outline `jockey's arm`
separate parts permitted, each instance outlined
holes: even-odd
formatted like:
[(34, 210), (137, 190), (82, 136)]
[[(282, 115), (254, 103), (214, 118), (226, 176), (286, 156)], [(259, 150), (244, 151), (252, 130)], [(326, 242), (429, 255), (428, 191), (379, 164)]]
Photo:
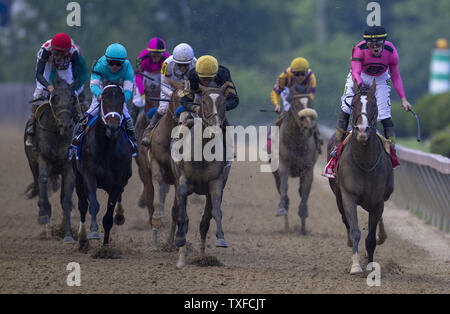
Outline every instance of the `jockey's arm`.
[(74, 52), (74, 53), (71, 57), (72, 68), (73, 82), (72, 87), (73, 91), (75, 91), (79, 85), (80, 81), (80, 58), (78, 52)]
[(272, 103), (275, 107), (276, 108), (280, 108), (280, 104), (281, 94), (286, 85), (287, 81), (287, 70), (284, 72), (278, 77), (273, 89), (271, 92), (270, 97)]
[(307, 88), (310, 95), (311, 100), (314, 100), (315, 96), (317, 83), (316, 78), (314, 73), (312, 73), (310, 78), (307, 84), (308, 87)]
[(48, 81), (44, 78), (44, 73), (46, 65), (49, 59), (49, 55), (50, 55), (48, 51), (44, 49), (42, 49), (42, 51), (36, 67), (36, 80), (44, 86), (47, 87), (50, 85)]
[(362, 52), (358, 47), (354, 47), (353, 49), (352, 56), (351, 67), (352, 77), (353, 81), (356, 80), (358, 85), (359, 85), (363, 82), (361, 77), (362, 69), (363, 56), (364, 56)]
[(95, 98), (98, 99), (100, 96), (102, 92), (102, 87), (101, 89), (102, 83), (101, 71), (100, 73), (99, 70), (101, 70), (97, 68), (98, 62), (96, 66), (95, 66), (93, 71), (91, 75), (90, 85), (90, 89)]
[(133, 92), (133, 87), (135, 79), (134, 74), (133, 68), (131, 64), (127, 59), (124, 64), (125, 70), (126, 70), (125, 74), (124, 81), (123, 89), (125, 98), (125, 102), (127, 102), (132, 98)]

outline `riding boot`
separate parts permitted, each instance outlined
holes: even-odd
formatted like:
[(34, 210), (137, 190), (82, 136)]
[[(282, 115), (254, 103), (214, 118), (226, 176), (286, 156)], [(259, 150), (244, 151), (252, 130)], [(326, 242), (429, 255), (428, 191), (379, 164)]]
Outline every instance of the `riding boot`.
[(39, 107), (39, 103), (33, 103), (31, 110), (31, 113), (27, 129), (26, 130), (26, 138), (25, 145), (28, 146), (33, 146), (33, 142), (35, 133), (35, 126), (36, 118), (35, 114), (38, 107)]
[(151, 132), (156, 126), (163, 115), (162, 115), (157, 111), (156, 111), (151, 120), (148, 126), (144, 132), (144, 136), (141, 142), (142, 145), (146, 147), (150, 147), (151, 143), (151, 139), (150, 136)]
[(131, 118), (126, 120), (126, 130), (129, 141), (131, 145), (132, 149), (133, 156), (135, 156), (137, 153), (138, 149), (136, 137), (135, 132), (134, 124), (132, 119)]
[(75, 128), (74, 137), (73, 135), (72, 145), (76, 146), (77, 148), (81, 143), (81, 139), (83, 135), (84, 134), (89, 121), (91, 117), (90, 115), (86, 115), (84, 118), (79, 121), (77, 127)]
[(331, 157), (336, 158), (337, 158), (337, 150), (341, 143), (348, 127), (348, 126), (350, 115), (342, 111), (341, 111), (336, 129), (336, 140), (334, 148), (330, 154)]
[(384, 128), (384, 130), (385, 138), (389, 140), (391, 146), (395, 149), (395, 136), (394, 125), (391, 118), (387, 118), (389, 119), (382, 120), (381, 122)]

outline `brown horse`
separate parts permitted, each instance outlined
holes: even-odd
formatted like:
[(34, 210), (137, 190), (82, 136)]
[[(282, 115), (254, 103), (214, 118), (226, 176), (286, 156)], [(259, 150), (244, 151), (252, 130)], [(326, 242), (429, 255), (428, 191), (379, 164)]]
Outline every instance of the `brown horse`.
[[(375, 79), (370, 90), (364, 89), (360, 91), (355, 81), (354, 88), (355, 94), (351, 105), (353, 112), (352, 124), (353, 130), (351, 137), (341, 154), (338, 166), (336, 179), (329, 179), (330, 185), (336, 197), (337, 205), (347, 230), (348, 242), (353, 251), (351, 274), (362, 273), (358, 251), (358, 246), (361, 234), (358, 226), (357, 211), (357, 204), (369, 212), (369, 232), (365, 243), (368, 256), (368, 263), (373, 263), (374, 253), (377, 243), (382, 244), (386, 238), (382, 218), (384, 207), (384, 202), (388, 200), (393, 191), (394, 182), (392, 163), (376, 133), (376, 125), (378, 114), (378, 109), (375, 95), (376, 87)], [(328, 147), (328, 161), (335, 141), (335, 137), (331, 137)], [(376, 237), (376, 229), (380, 222), (380, 237), (378, 243)]]
[[(151, 182), (151, 172), (150, 165), (147, 160), (148, 150), (146, 147), (140, 145), (139, 150), (135, 159), (138, 168), (139, 176), (143, 185), (143, 189), (137, 205), (143, 208), (147, 207), (150, 216), (154, 209), (150, 206), (153, 206), (152, 202), (147, 202), (146, 198), (149, 197), (153, 198), (153, 186)], [(144, 136), (144, 132), (149, 123), (147, 116), (148, 111), (159, 106), (159, 101), (151, 100), (151, 98), (159, 98), (161, 89), (159, 84), (148, 81), (150, 80), (145, 80), (145, 106), (144, 112), (139, 115), (136, 124), (136, 131), (137, 143), (141, 143)]]
[(306, 235), (306, 219), (308, 216), (308, 209), (307, 204), (313, 180), (313, 169), (318, 157), (318, 152), (314, 135), (314, 131), (316, 127), (316, 122), (318, 117), (316, 111), (310, 108), (311, 100), (308, 94), (300, 94), (293, 97), (290, 109), (284, 118), (280, 128), (279, 145), (279, 169), (274, 174), (277, 189), (280, 194), (280, 202), (278, 208), (277, 216), (285, 216), (285, 228), (288, 229), (288, 214), (289, 200), (287, 195), (288, 189), (288, 177), (300, 177), (300, 182), (299, 193), (301, 197), (301, 201), (298, 213), (301, 219), (301, 234)]
[[(147, 159), (146, 163), (150, 169), (150, 177), (155, 193), (151, 194), (147, 194), (149, 212), (150, 216), (150, 222), (153, 229), (153, 240), (154, 248), (158, 249), (157, 241), (158, 229), (161, 225), (161, 220), (164, 216), (164, 210), (166, 198), (170, 185), (175, 185), (175, 175), (172, 170), (171, 163), (171, 154), (170, 147), (172, 131), (178, 124), (177, 119), (174, 114), (177, 107), (181, 105), (177, 91), (184, 89), (184, 82), (171, 81), (169, 83), (174, 91), (171, 98), (167, 113), (161, 119), (152, 132), (151, 139), (151, 149), (146, 149), (147, 153)], [(177, 214), (176, 207), (176, 198), (172, 207), (172, 218), (171, 231), (168, 240), (169, 245), (172, 246), (174, 238)], [(156, 207), (156, 213), (153, 211)]]
[[(216, 221), (217, 229), (216, 235), (217, 239), (216, 246), (225, 248), (229, 246), (225, 240), (222, 225), (222, 212), (221, 208), (223, 193), (232, 164), (224, 158), (224, 146), (223, 136), (226, 125), (224, 92), (227, 86), (224, 84), (221, 88), (200, 87), (202, 94), (201, 119), (195, 119), (194, 127), (189, 130), (186, 128), (182, 129), (183, 139), (173, 144), (171, 151), (172, 157), (179, 148), (178, 144), (182, 141), (183, 157), (178, 160), (172, 159), (172, 165), (176, 178), (177, 224), (177, 230), (175, 238), (175, 244), (179, 249), (179, 258), (176, 267), (184, 267), (186, 263), (186, 236), (188, 229), (189, 219), (187, 215), (187, 197), (194, 193), (206, 196), (206, 202), (202, 219), (200, 225), (201, 247), (201, 255), (205, 254), (206, 238), (212, 217)], [(209, 148), (213, 156), (200, 154), (210, 145), (211, 140), (203, 140), (208, 137), (214, 136), (215, 146)], [(195, 136), (199, 130), (202, 136)]]

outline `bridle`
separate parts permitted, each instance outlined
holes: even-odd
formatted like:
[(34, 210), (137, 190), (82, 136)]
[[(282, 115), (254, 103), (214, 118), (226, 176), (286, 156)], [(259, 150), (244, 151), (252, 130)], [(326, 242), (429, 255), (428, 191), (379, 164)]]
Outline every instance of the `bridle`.
[[(59, 129), (58, 124), (59, 126), (60, 120), (58, 117), (63, 113), (69, 113), (72, 117), (73, 111), (74, 110), (66, 109), (62, 109), (56, 112), (55, 111), (53, 103), (53, 97), (56, 96), (52, 93), (50, 93), (48, 102), (52, 116), (56, 123), (57, 128)], [(51, 132), (56, 133), (59, 131), (52, 130), (45, 127), (40, 123), (40, 120), (38, 120), (39, 127), (45, 130)], [(76, 101), (79, 101), (77, 97), (74, 97), (78, 100)]]
[[(354, 121), (358, 121), (360, 117), (365, 116), (369, 122), (368, 129), (376, 128), (376, 119), (370, 120), (367, 112), (362, 112), (352, 119), (352, 126), (353, 130), (356, 126), (356, 122)], [(352, 96), (347, 96), (344, 100), (345, 105), (350, 108), (353, 113), (354, 108), (353, 104), (349, 104), (346, 99), (353, 98), (356, 96), (367, 96), (368, 88), (363, 88), (363, 89), (357, 92)]]
[[(106, 120), (109, 117), (113, 117), (111, 118), (118, 117), (120, 121), (119, 125), (121, 125), (123, 121), (124, 118), (123, 113), (113, 112), (115, 111), (109, 112), (105, 115), (103, 108), (103, 97), (101, 97), (100, 108), (100, 116), (105, 125), (107, 125), (108, 124)], [(108, 85), (102, 89), (102, 95), (104, 91), (109, 88), (120, 88), (123, 94), (123, 89), (121, 86), (111, 84), (113, 85)]]

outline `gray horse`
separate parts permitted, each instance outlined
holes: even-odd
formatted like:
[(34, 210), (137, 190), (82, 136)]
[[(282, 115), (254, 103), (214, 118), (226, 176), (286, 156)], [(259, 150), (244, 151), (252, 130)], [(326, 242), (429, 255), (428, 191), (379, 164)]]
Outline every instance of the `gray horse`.
[[(372, 263), (374, 258), (374, 252), (377, 244), (381, 245), (386, 238), (382, 217), (384, 206), (384, 202), (388, 200), (393, 191), (394, 185), (393, 169), (390, 157), (386, 154), (382, 143), (376, 133), (376, 125), (378, 114), (377, 102), (375, 96), (376, 86), (375, 79), (372, 86), (369, 90), (359, 90), (355, 81), (354, 88), (355, 94), (351, 106), (353, 110), (353, 131), (350, 139), (343, 150), (339, 160), (336, 179), (329, 179), (330, 185), (336, 197), (337, 205), (347, 230), (348, 245), (352, 247), (353, 254), (350, 274), (362, 273), (358, 251), (358, 246), (361, 234), (358, 226), (357, 207), (359, 205), (369, 212), (369, 232), (365, 243), (368, 256), (368, 263)], [(328, 145), (328, 160), (330, 160), (330, 152), (334, 146), (335, 138), (333, 135)], [(380, 235), (377, 242), (376, 233), (378, 223)]]
[(305, 94), (296, 96), (293, 100), (291, 106), (280, 127), (279, 144), (279, 169), (274, 174), (277, 189), (280, 194), (280, 201), (277, 216), (285, 216), (285, 227), (288, 231), (288, 209), (289, 205), (288, 190), (288, 177), (300, 177), (300, 183), (299, 192), (301, 199), (298, 213), (301, 219), (301, 234), (306, 236), (306, 219), (308, 216), (308, 209), (307, 204), (313, 180), (313, 172), (314, 166), (318, 158), (318, 151), (314, 134), (316, 123), (318, 116), (315, 110), (309, 108), (311, 101), (309, 95)]
[(56, 182), (59, 175), (62, 177), (61, 194), (60, 199), (63, 211), (63, 220), (61, 226), (65, 234), (64, 243), (74, 244), (71, 227), (72, 196), (74, 189), (74, 175), (69, 157), (69, 147), (71, 142), (74, 124), (73, 119), (78, 115), (74, 105), (75, 97), (71, 91), (71, 86), (57, 76), (53, 81), (55, 89), (47, 104), (43, 104), (36, 112), (36, 132), (33, 146), (25, 146), (25, 150), (28, 161), (33, 174), (35, 190), (39, 192), (39, 216), (38, 220), (39, 224), (44, 225), (47, 232), (47, 238), (49, 235), (49, 229), (50, 219), (52, 214), (51, 205), (48, 199), (48, 182)]
[[(175, 237), (175, 244), (179, 249), (179, 259), (177, 263), (177, 267), (184, 267), (186, 264), (186, 237), (189, 221), (186, 208), (187, 202), (187, 197), (193, 193), (202, 195), (206, 195), (206, 203), (203, 216), (200, 224), (201, 246), (201, 254), (204, 255), (205, 251), (206, 238), (210, 225), (210, 221), (213, 217), (217, 226), (217, 231), (216, 235), (217, 239), (216, 246), (226, 248), (228, 245), (224, 237), (224, 233), (222, 227), (222, 213), (221, 206), (223, 194), (230, 170), (231, 163), (226, 161), (224, 157), (224, 143), (222, 135), (217, 137), (218, 151), (214, 152), (222, 157), (211, 161), (205, 160), (205, 156), (201, 156), (201, 161), (195, 161), (196, 150), (195, 148), (196, 144), (204, 151), (207, 141), (202, 139), (209, 127), (222, 132), (226, 125), (225, 110), (224, 104), (225, 100), (224, 93), (226, 85), (219, 88), (208, 88), (200, 86), (202, 93), (201, 119), (196, 119), (200, 126), (201, 135), (194, 138), (196, 126), (188, 130), (185, 128), (183, 134), (183, 139), (190, 138), (193, 145), (189, 145), (187, 150), (183, 151), (184, 159), (177, 161), (172, 159), (172, 164), (173, 172), (176, 176), (176, 197), (178, 213), (177, 218), (177, 231)], [(172, 147), (172, 157), (173, 155), (175, 144)]]

